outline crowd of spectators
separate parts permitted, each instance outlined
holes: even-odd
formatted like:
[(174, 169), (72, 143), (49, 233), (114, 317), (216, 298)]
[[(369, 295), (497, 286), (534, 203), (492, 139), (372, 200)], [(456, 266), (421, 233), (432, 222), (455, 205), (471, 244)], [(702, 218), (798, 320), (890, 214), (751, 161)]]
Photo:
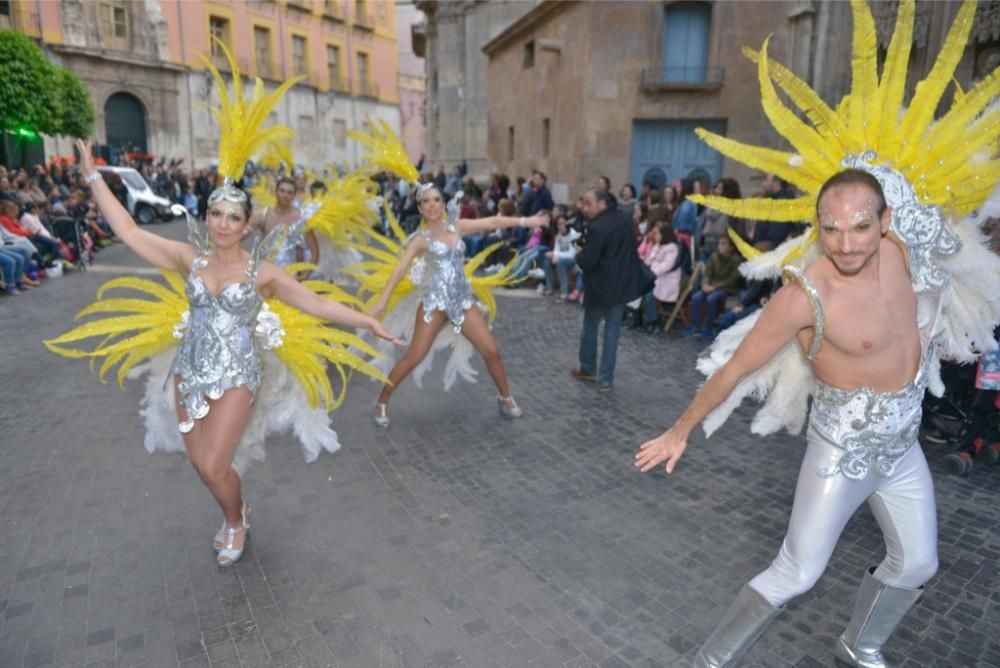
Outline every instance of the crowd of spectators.
[(30, 170), (0, 168), (0, 295), (15, 295), (40, 286), (48, 279), (78, 267), (96, 252), (114, 241), (110, 228), (100, 217), (90, 196), (90, 192), (76, 168), (56, 162), (49, 165), (36, 165)]
[[(612, 208), (632, 222), (637, 254), (652, 271), (656, 281), (651, 290), (627, 309), (626, 318), (633, 326), (657, 333), (684, 294), (688, 296), (680, 311), (688, 325), (681, 333), (710, 341), (717, 332), (759, 309), (775, 288), (773, 281), (747, 282), (736, 270), (742, 259), (728, 235), (730, 229), (750, 245), (764, 251), (775, 248), (790, 235), (800, 234), (801, 226), (735, 219), (695, 203), (689, 196), (702, 193), (737, 199), (743, 197), (738, 181), (723, 177), (713, 184), (697, 176), (678, 180), (660, 187), (645, 182), (640, 189), (628, 182), (613, 193), (610, 178), (603, 175), (596, 176), (590, 191), (609, 193)], [(583, 274), (575, 259), (586, 238), (587, 219), (581, 209), (582, 195), (572, 202), (556, 204), (549, 188), (547, 175), (540, 171), (513, 179), (504, 174), (493, 174), (488, 184), (476, 184), (464, 162), (447, 172), (443, 166), (422, 173), (422, 183), (434, 183), (446, 198), (451, 218), (478, 218), (498, 214), (531, 216), (543, 211), (551, 213), (551, 226), (539, 229), (517, 228), (467, 236), (464, 240), (468, 255), (473, 257), (489, 246), (493, 248), (482, 270), (496, 272), (517, 254), (513, 276), (523, 284), (536, 281), (539, 294), (565, 302), (583, 303), (585, 295)], [(377, 179), (383, 195), (406, 231), (411, 233), (420, 223), (414, 187), (387, 173)], [(777, 177), (768, 173), (753, 197), (786, 198), (796, 197), (791, 186)]]

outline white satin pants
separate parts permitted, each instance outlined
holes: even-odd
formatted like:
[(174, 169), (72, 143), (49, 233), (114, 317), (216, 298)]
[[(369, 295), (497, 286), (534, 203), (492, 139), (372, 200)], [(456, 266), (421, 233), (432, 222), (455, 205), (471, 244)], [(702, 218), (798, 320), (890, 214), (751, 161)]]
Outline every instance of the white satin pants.
[(827, 479), (818, 473), (821, 468), (834, 466), (844, 451), (830, 443), (810, 427), (807, 437), (807, 449), (800, 470), (788, 530), (779, 553), (769, 568), (752, 579), (749, 584), (773, 605), (779, 607), (811, 588), (823, 573), (844, 527), (859, 506), (866, 500), (883, 534), (886, 546), (886, 555), (873, 576), (887, 585), (914, 589), (920, 587), (935, 574), (938, 565), (936, 509), (932, 479), (919, 443), (915, 442), (896, 463), (895, 470), (889, 478), (883, 478), (871, 470), (863, 481), (852, 480), (839, 473)]

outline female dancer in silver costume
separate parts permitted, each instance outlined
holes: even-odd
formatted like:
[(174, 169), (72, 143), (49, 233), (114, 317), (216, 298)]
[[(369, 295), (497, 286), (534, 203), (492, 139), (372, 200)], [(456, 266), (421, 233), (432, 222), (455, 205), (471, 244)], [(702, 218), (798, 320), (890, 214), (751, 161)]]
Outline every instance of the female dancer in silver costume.
[(377, 336), (402, 344), (386, 332), (377, 320), (308, 290), (278, 266), (263, 259), (268, 241), (259, 242), (249, 254), (240, 245), (249, 230), (250, 206), (248, 195), (228, 181), (209, 196), (207, 218), (209, 245), (206, 250), (164, 238), (139, 228), (97, 173), (89, 144), (77, 140), (83, 176), (91, 186), (96, 202), (115, 234), (143, 259), (161, 269), (187, 274), (186, 292), (190, 303), (190, 315), (170, 373), (174, 377), (177, 417), (189, 459), (223, 511), (225, 522), (215, 541), (220, 566), (229, 566), (243, 555), (249, 509), (243, 501), (240, 477), (232, 467), (233, 456), (252, 414), (254, 396), (261, 383), (261, 361), (253, 340), (264, 298), (274, 297), (307, 313), (347, 327), (368, 329)]
[(372, 317), (381, 317), (394, 290), (414, 259), (421, 255), (427, 263), (430, 280), (417, 311), (413, 336), (407, 351), (389, 373), (390, 383), (383, 386), (375, 407), (375, 424), (384, 428), (390, 425), (386, 408), (393, 391), (427, 355), (438, 333), (449, 321), (456, 333), (462, 333), (473, 345), (483, 358), (498, 391), (498, 405), (501, 415), (518, 418), (522, 412), (510, 394), (506, 373), (493, 335), (483, 314), (477, 306), (464, 271), (465, 246), (461, 237), (501, 227), (529, 226), (537, 227), (549, 224), (549, 215), (541, 215), (525, 218), (495, 216), (483, 219), (460, 219), (452, 223), (446, 221), (445, 209), (441, 194), (435, 187), (422, 189), (419, 195), (418, 208), (426, 224), (422, 231), (411, 238), (379, 298), (370, 310)]
[(836, 656), (849, 665), (866, 668), (885, 668), (881, 648), (922, 592), (921, 586), (937, 572), (937, 529), (933, 483), (917, 438), (937, 320), (918, 330), (917, 300), (903, 252), (888, 237), (892, 216), (879, 181), (865, 170), (849, 169), (832, 176), (821, 188), (817, 200), (820, 241), (825, 255), (804, 272), (791, 266), (785, 269), (798, 285), (787, 285), (776, 294), (727, 364), (713, 374), (671, 429), (642, 446), (635, 463), (644, 472), (665, 461), (669, 474), (686, 448), (688, 434), (742, 382), (797, 337), (815, 374), (806, 451), (800, 470), (787, 535), (773, 564), (746, 584), (694, 659), (699, 668), (732, 666), (791, 599), (811, 589), (825, 569), (844, 526), (866, 499), (885, 536), (886, 556), (879, 566), (864, 573), (852, 617), (836, 646)]

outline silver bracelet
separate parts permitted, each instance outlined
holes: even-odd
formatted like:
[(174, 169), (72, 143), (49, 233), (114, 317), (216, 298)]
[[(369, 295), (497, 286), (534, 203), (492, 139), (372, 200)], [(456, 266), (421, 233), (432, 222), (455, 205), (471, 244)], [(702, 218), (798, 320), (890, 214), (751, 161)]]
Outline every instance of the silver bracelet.
[(522, 227), (524, 226), (525, 218), (526, 217), (522, 216), (519, 219), (519, 226)]
[(83, 176), (83, 181), (88, 184), (96, 181), (101, 178), (100, 172), (96, 171), (92, 173)]

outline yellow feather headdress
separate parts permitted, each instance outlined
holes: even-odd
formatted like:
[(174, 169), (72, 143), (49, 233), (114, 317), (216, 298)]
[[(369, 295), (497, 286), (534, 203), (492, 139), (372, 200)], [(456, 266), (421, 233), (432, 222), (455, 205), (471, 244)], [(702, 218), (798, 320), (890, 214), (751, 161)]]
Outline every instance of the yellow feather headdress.
[(229, 63), (232, 75), (233, 94), (230, 98), (224, 77), (205, 55), (200, 56), (218, 86), (219, 106), (210, 108), (220, 127), (218, 174), (232, 182), (238, 181), (242, 177), (246, 164), (254, 154), (267, 144), (275, 144), (294, 135), (291, 129), (283, 125), (263, 126), (271, 112), (288, 89), (302, 78), (297, 77), (283, 83), (270, 93), (265, 93), (263, 81), (256, 77), (252, 99), (245, 99), (241, 74), (233, 56), (221, 41), (216, 40), (217, 46), (221, 49)]
[[(788, 141), (794, 152), (749, 145), (699, 128), (696, 134), (717, 151), (746, 165), (779, 176), (806, 193), (795, 200), (749, 199), (736, 200), (715, 196), (692, 196), (693, 201), (735, 217), (772, 222), (810, 222), (814, 217), (816, 194), (823, 183), (852, 159), (864, 156), (871, 164), (896, 171), (909, 183), (921, 205), (939, 208), (960, 217), (981, 206), (1000, 178), (1000, 161), (992, 150), (1000, 136), (1000, 108), (985, 109), (1000, 92), (1000, 68), (996, 69), (967, 92), (959, 92), (949, 110), (935, 122), (934, 113), (955, 72), (966, 45), (975, 14), (976, 0), (963, 1), (930, 74), (918, 85), (909, 106), (901, 114), (915, 15), (915, 0), (902, 0), (880, 78), (877, 66), (877, 42), (874, 19), (865, 0), (851, 0), (854, 25), (852, 48), (852, 85), (849, 93), (834, 107), (829, 106), (808, 84), (767, 55), (768, 39), (759, 51), (744, 50), (745, 55), (757, 64), (762, 106), (773, 127)], [(780, 100), (775, 85), (806, 116), (804, 120)]]
[(367, 150), (361, 157), (365, 162), (359, 170), (369, 172), (388, 171), (409, 182), (418, 182), (419, 174), (407, 154), (399, 138), (386, 121), (382, 120), (374, 121), (369, 119), (367, 123), (369, 130), (365, 132), (354, 130), (348, 132), (347, 136), (363, 145)]

